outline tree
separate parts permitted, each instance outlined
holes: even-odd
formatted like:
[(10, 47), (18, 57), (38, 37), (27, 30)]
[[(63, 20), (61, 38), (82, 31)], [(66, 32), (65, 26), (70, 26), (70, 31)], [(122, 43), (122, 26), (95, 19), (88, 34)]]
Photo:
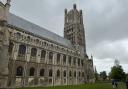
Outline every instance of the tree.
[(111, 69), (111, 78), (114, 79), (124, 80), (126, 76), (124, 71), (122, 67), (123, 66), (118, 65), (120, 66), (113, 66)]
[(128, 74), (126, 74), (126, 80), (128, 80)]
[(94, 73), (95, 77), (95, 80), (98, 81), (99, 79), (98, 78), (99, 74), (98, 73)]
[(100, 71), (100, 77), (103, 78), (101, 79), (105, 81), (107, 78), (107, 76), (106, 71), (102, 71), (101, 73)]

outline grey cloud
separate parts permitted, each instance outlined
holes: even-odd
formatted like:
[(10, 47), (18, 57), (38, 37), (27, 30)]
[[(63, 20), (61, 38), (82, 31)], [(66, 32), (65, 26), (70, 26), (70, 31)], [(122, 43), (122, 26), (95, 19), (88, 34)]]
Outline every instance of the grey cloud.
[(115, 59), (115, 58), (119, 59), (123, 62), (125, 63), (127, 60), (127, 55), (128, 49), (127, 44), (128, 46), (128, 40), (118, 40), (120, 41), (109, 42), (111, 41), (104, 42), (97, 44), (94, 48), (90, 49), (93, 50), (94, 55), (96, 55), (96, 57), (100, 59), (111, 58)]

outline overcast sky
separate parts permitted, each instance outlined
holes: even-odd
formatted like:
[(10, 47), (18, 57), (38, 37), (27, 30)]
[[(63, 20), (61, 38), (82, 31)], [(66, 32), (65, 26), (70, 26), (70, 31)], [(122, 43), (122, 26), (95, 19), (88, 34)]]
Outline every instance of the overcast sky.
[(104, 70), (108, 72), (109, 72), (111, 67), (115, 64), (114, 63), (115, 58), (119, 60), (125, 71), (128, 72), (128, 0), (12, 0), (11, 5), (11, 13), (13, 13), (32, 22), (60, 35), (63, 36), (64, 20), (64, 10), (66, 7), (69, 11), (71, 9), (73, 4), (77, 2), (77, 8), (83, 10), (84, 18), (85, 31), (86, 36), (87, 52), (89, 56), (93, 53), (94, 59), (94, 64), (96, 65), (98, 73), (99, 72)]

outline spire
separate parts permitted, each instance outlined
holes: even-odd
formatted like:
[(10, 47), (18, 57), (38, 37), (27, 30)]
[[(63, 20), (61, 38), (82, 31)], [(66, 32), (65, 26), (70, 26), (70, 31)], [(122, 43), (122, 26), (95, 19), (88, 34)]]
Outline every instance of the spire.
[(97, 73), (97, 70), (95, 65), (95, 73)]
[(73, 4), (73, 9), (76, 9), (76, 4)]
[(5, 5), (5, 18), (6, 22), (9, 14), (10, 7), (11, 5), (10, 6), (11, 0), (7, 0), (6, 4)]
[(11, 1), (12, 0), (7, 0), (7, 3), (6, 4), (10, 5)]
[(91, 53), (91, 58), (93, 61), (93, 57)]
[(115, 59), (115, 60), (114, 64), (117, 68), (120, 64), (118, 59)]

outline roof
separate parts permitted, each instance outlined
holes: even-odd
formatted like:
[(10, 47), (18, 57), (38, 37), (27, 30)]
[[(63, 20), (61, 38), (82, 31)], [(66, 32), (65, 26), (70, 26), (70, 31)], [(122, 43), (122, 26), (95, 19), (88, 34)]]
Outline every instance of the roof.
[(15, 15), (11, 13), (9, 13), (9, 16), (7, 22), (8, 20), (8, 24), (19, 28), (24, 30), (25, 31), (29, 32), (41, 37), (46, 38), (50, 40), (54, 41), (60, 44), (69, 48), (72, 48), (73, 47), (70, 41), (52, 32), (51, 32), (44, 28), (30, 22), (26, 20)]

